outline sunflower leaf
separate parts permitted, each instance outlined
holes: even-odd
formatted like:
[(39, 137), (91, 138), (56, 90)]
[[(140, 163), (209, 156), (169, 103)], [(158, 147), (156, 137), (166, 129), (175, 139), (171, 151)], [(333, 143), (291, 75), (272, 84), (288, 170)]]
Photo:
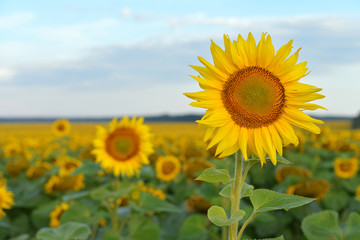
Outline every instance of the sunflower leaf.
[[(338, 213), (334, 211), (330, 210), (326, 210), (321, 212), (313, 214), (309, 216), (305, 217), (301, 225), (302, 230), (304, 234), (308, 240), (334, 239), (343, 239), (341, 231), (338, 222)], [(344, 238), (347, 239), (349, 238)]]
[(213, 206), (208, 209), (208, 214), (207, 214), (210, 221), (214, 224), (218, 226), (228, 226), (232, 224), (241, 220), (245, 214), (246, 213), (242, 210), (238, 210), (229, 220), (223, 208), (218, 206)]
[[(241, 198), (246, 197), (248, 197), (252, 195), (252, 192), (254, 188), (253, 186), (245, 183), (243, 183), (242, 187)], [(223, 197), (230, 198), (231, 198), (231, 185), (230, 183), (226, 185), (225, 186), (222, 190), (221, 190), (219, 194)]]
[(254, 208), (254, 214), (258, 214), (270, 211), (283, 209), (286, 210), (304, 205), (316, 200), (312, 198), (308, 198), (300, 196), (279, 193), (265, 189), (258, 189), (253, 191), (253, 193), (250, 197), (250, 200)]
[(194, 180), (197, 180), (214, 183), (221, 182), (224, 184), (229, 183), (231, 178), (229, 173), (228, 170), (224, 169), (222, 169), (208, 168), (203, 171), (200, 176), (199, 176)]
[(68, 222), (64, 224), (63, 224), (56, 228), (43, 228), (38, 231), (36, 235), (36, 239), (45, 240), (71, 240), (75, 239), (82, 240), (88, 239), (91, 233), (91, 231), (88, 225), (82, 223), (72, 222)]

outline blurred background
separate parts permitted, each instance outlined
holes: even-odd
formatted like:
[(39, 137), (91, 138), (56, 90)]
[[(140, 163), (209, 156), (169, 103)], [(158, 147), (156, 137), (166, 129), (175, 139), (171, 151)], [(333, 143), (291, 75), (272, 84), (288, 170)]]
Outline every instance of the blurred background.
[(203, 110), (192, 108), (188, 105), (190, 101), (181, 93), (201, 90), (190, 76), (198, 74), (187, 65), (200, 65), (197, 56), (201, 56), (210, 61), (210, 38), (223, 48), (223, 34), (228, 34), (233, 40), (241, 33), (245, 38), (250, 30), (258, 42), (262, 32), (270, 33), (276, 50), (291, 39), (294, 40), (294, 51), (301, 47), (300, 61), (307, 61), (311, 73), (301, 81), (323, 88), (322, 94), (327, 97), (317, 103), (328, 108), (328, 112), (321, 110), (313, 114), (321, 116), (354, 117), (359, 114), (360, 66), (360, 2), (355, 0), (351, 1), (284, 1), (268, 1), (264, 0), (252, 1), (191, 1), (187, 0), (177, 1), (124, 1), (108, 0), (104, 1), (84, 0), (40, 1), (15, 0), (0, 2), (0, 94), (2, 98), (0, 105), (0, 118), (54, 117), (107, 117), (129, 115), (155, 116), (161, 114), (179, 115), (186, 114), (202, 114)]

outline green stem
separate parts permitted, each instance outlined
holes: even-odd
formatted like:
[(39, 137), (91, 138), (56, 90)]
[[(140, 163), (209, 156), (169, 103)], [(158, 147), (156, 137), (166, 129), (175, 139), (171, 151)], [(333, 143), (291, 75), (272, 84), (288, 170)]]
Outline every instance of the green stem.
[(241, 228), (239, 233), (237, 237), (237, 240), (240, 240), (245, 229), (250, 222), (257, 216), (259, 215), (257, 214), (252, 214), (243, 225)]
[[(235, 171), (234, 178), (235, 178), (232, 186), (231, 207), (231, 218), (240, 208), (241, 192), (243, 180), (243, 164), (244, 160), (241, 152), (239, 150), (235, 155)], [(236, 240), (238, 228), (238, 222), (237, 222), (230, 225), (229, 238), (231, 240)]]

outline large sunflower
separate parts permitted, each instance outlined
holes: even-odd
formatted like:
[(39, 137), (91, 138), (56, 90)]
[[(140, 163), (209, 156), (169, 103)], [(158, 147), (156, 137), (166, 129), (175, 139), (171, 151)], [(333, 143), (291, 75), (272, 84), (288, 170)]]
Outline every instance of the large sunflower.
[(278, 50), (276, 54), (270, 36), (263, 33), (258, 45), (250, 32), (246, 41), (239, 35), (237, 40), (232, 42), (228, 36), (224, 35), (225, 52), (212, 41), (210, 48), (214, 62), (214, 66), (200, 56), (199, 60), (205, 67), (190, 66), (201, 74), (201, 76), (192, 76), (204, 91), (193, 93), (185, 93), (187, 97), (197, 100), (189, 105), (208, 109), (202, 119), (197, 122), (208, 127), (204, 140), (209, 142), (208, 148), (217, 145), (216, 155), (223, 157), (234, 153), (240, 149), (246, 160), (249, 154), (256, 154), (261, 160), (261, 164), (265, 163), (265, 157), (267, 153), (272, 161), (276, 165), (276, 152), (282, 155), (282, 146), (292, 143), (296, 146), (299, 141), (294, 132), (292, 125), (300, 127), (315, 133), (320, 133), (320, 128), (313, 123), (323, 123), (322, 121), (311, 118), (299, 109), (313, 110), (324, 107), (307, 102), (325, 97), (318, 93), (321, 89), (310, 85), (299, 83), (300, 79), (308, 74), (305, 62), (296, 64), (300, 49), (295, 52), (292, 56), (288, 57), (292, 48), (292, 40)]
[(94, 150), (92, 151), (96, 156), (96, 161), (100, 163), (103, 169), (113, 172), (115, 176), (124, 175), (131, 176), (138, 172), (143, 164), (149, 164), (148, 155), (153, 152), (152, 143), (151, 145), (150, 138), (149, 127), (143, 124), (144, 119), (142, 118), (137, 119), (134, 116), (131, 120), (127, 117), (125, 117), (120, 121), (118, 123), (117, 119), (113, 119), (108, 130), (100, 126), (97, 129), (97, 136), (94, 142)]

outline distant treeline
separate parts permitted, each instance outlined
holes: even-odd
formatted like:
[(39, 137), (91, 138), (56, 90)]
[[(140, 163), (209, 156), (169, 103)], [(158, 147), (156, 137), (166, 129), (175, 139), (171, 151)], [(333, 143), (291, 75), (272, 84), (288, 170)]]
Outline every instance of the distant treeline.
[[(146, 122), (193, 122), (202, 118), (202, 115), (193, 114), (183, 115), (169, 115), (163, 114), (165, 115), (151, 116), (144, 116)], [(62, 117), (57, 118), (53, 117), (40, 117), (12, 118), (2, 117), (0, 119), (0, 123), (27, 123), (42, 122), (47, 123), (52, 122)], [(68, 120), (72, 122), (107, 122), (111, 121), (113, 117), (69, 117)], [(340, 116), (329, 116), (325, 117), (313, 116), (314, 118), (324, 120), (324, 121), (329, 120), (347, 120), (351, 121), (355, 118)], [(119, 115), (118, 118), (122, 118)]]

